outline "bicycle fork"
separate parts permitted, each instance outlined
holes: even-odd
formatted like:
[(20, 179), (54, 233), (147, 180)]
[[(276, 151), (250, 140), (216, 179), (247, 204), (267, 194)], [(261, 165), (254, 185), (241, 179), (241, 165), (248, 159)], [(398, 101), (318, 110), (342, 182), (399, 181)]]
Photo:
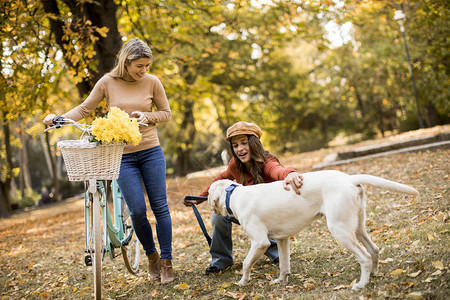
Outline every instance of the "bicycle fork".
[[(92, 207), (86, 207), (85, 211), (88, 215), (86, 224), (90, 224), (92, 230), (86, 231), (86, 238), (87, 248), (90, 253), (91, 258), (93, 257), (94, 285), (95, 299), (101, 299), (101, 275), (102, 261), (103, 255), (102, 246), (101, 223), (100, 194), (97, 188), (97, 180), (89, 180), (88, 192), (88, 198), (87, 200)], [(94, 247), (93, 250), (90, 246), (92, 241)]]

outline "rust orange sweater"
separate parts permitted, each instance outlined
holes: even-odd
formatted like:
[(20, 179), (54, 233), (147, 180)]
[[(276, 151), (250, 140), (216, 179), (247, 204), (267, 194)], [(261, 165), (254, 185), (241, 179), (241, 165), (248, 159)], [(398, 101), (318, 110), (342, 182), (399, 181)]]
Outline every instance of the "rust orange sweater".
[[(263, 172), (263, 178), (265, 183), (281, 180), (283, 180), (289, 173), (297, 171), (291, 167), (284, 168), (275, 158), (270, 158), (266, 160), (265, 165)], [(234, 180), (238, 183), (241, 183), (240, 176), (234, 156), (230, 161), (227, 169), (216, 177), (211, 183), (206, 190), (199, 195), (201, 196), (207, 197), (209, 193), (209, 188), (212, 183), (219, 180), (223, 179), (227, 179)], [(250, 174), (247, 174), (248, 185), (253, 185), (253, 179)]]
[[(105, 98), (109, 110), (110, 107), (118, 107), (130, 115), (134, 111), (139, 111), (144, 112), (148, 119), (154, 118), (156, 121), (145, 126), (141, 126), (140, 131), (142, 135), (142, 141), (136, 146), (129, 144), (125, 145), (124, 153), (131, 153), (151, 148), (159, 145), (159, 140), (155, 123), (165, 122), (169, 121), (171, 117), (171, 110), (162, 84), (156, 76), (147, 74), (139, 80), (135, 81), (127, 81), (106, 74), (97, 82), (89, 95), (83, 103), (62, 115), (65, 117), (78, 121), (88, 116), (99, 104)], [(156, 111), (153, 111), (153, 107), (156, 107)]]

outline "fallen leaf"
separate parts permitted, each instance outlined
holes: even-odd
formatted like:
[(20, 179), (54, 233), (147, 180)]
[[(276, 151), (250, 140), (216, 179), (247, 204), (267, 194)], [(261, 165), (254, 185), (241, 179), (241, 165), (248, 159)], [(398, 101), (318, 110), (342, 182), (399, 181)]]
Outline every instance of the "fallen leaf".
[(440, 261), (433, 261), (432, 263), (435, 268), (439, 270), (443, 270), (444, 268), (443, 263)]
[(421, 274), (423, 270), (420, 270), (418, 271), (407, 275), (410, 277), (414, 278)]
[(345, 285), (340, 285), (332, 289), (336, 291), (337, 290), (345, 289), (349, 287)]
[(379, 262), (383, 264), (386, 264), (390, 262), (393, 262), (393, 259), (392, 258), (388, 258), (385, 260), (380, 260)]
[(389, 274), (394, 275), (401, 275), (403, 273), (403, 269), (397, 269), (393, 271)]
[(229, 287), (233, 284), (232, 283), (226, 282), (224, 283), (223, 283), (221, 287), (224, 289)]
[(437, 271), (431, 274), (431, 276), (439, 276), (443, 274), (444, 273), (440, 270), (437, 270)]
[(185, 290), (190, 288), (190, 287), (189, 285), (185, 283), (183, 283), (179, 284), (176, 288), (176, 289)]
[(428, 240), (434, 240), (435, 239), (434, 235), (433, 235), (429, 233), (427, 234)]
[(406, 298), (417, 299), (422, 299), (423, 297), (422, 293), (420, 292), (413, 292), (408, 294), (407, 293)]
[(226, 292), (225, 295), (230, 297), (234, 299), (242, 300), (247, 297), (247, 294), (245, 293), (238, 293)]

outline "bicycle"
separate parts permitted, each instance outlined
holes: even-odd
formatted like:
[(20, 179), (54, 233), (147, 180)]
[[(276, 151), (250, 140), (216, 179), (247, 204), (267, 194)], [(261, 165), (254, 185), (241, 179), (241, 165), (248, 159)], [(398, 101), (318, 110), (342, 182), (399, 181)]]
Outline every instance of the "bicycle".
[[(123, 150), (123, 144), (105, 148), (101, 159), (110, 159), (112, 162), (102, 160), (96, 167), (96, 162), (99, 158), (92, 154), (92, 149), (99, 148), (95, 143), (90, 143), (86, 138), (90, 136), (90, 125), (81, 124), (70, 119), (58, 117), (53, 120), (54, 126), (45, 129), (45, 131), (66, 126), (73, 126), (83, 132), (79, 140), (58, 141), (66, 167), (69, 181), (84, 181), (85, 193), (85, 253), (85, 265), (93, 266), (94, 280), (94, 293), (96, 299), (101, 299), (102, 275), (102, 261), (107, 252), (112, 260), (121, 254), (127, 269), (131, 274), (136, 274), (139, 268), (140, 258), (140, 243), (135, 234), (131, 222), (130, 214), (116, 181), (120, 167), (120, 161)], [(121, 248), (121, 253), (116, 255), (114, 249)], [(108, 202), (113, 202), (112, 214)]]

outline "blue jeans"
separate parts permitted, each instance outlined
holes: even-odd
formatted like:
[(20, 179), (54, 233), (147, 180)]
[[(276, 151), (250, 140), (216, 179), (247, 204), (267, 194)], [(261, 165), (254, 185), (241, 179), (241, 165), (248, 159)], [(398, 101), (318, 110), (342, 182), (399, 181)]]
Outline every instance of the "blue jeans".
[[(210, 248), (210, 252), (212, 259), (211, 266), (214, 266), (220, 269), (225, 269), (229, 266), (233, 265), (234, 261), (232, 253), (232, 240), (231, 236), (232, 232), (232, 223), (239, 224), (238, 220), (232, 217), (226, 216), (217, 215), (213, 212), (211, 217), (212, 231), (212, 239)], [(265, 255), (272, 261), (276, 260), (279, 257), (276, 242), (273, 240), (269, 239), (270, 243), (271, 243), (268, 249), (266, 250)]]
[(166, 163), (164, 155), (160, 146), (132, 153), (124, 154), (122, 158), (119, 177), (117, 181), (122, 194), (128, 206), (132, 220), (133, 226), (139, 240), (143, 246), (146, 255), (150, 255), (156, 252), (155, 244), (151, 226), (147, 218), (147, 211), (143, 185), (147, 193), (150, 205), (156, 220), (156, 231), (161, 253), (161, 259), (172, 259), (172, 225), (171, 218), (167, 201), (166, 186)]

